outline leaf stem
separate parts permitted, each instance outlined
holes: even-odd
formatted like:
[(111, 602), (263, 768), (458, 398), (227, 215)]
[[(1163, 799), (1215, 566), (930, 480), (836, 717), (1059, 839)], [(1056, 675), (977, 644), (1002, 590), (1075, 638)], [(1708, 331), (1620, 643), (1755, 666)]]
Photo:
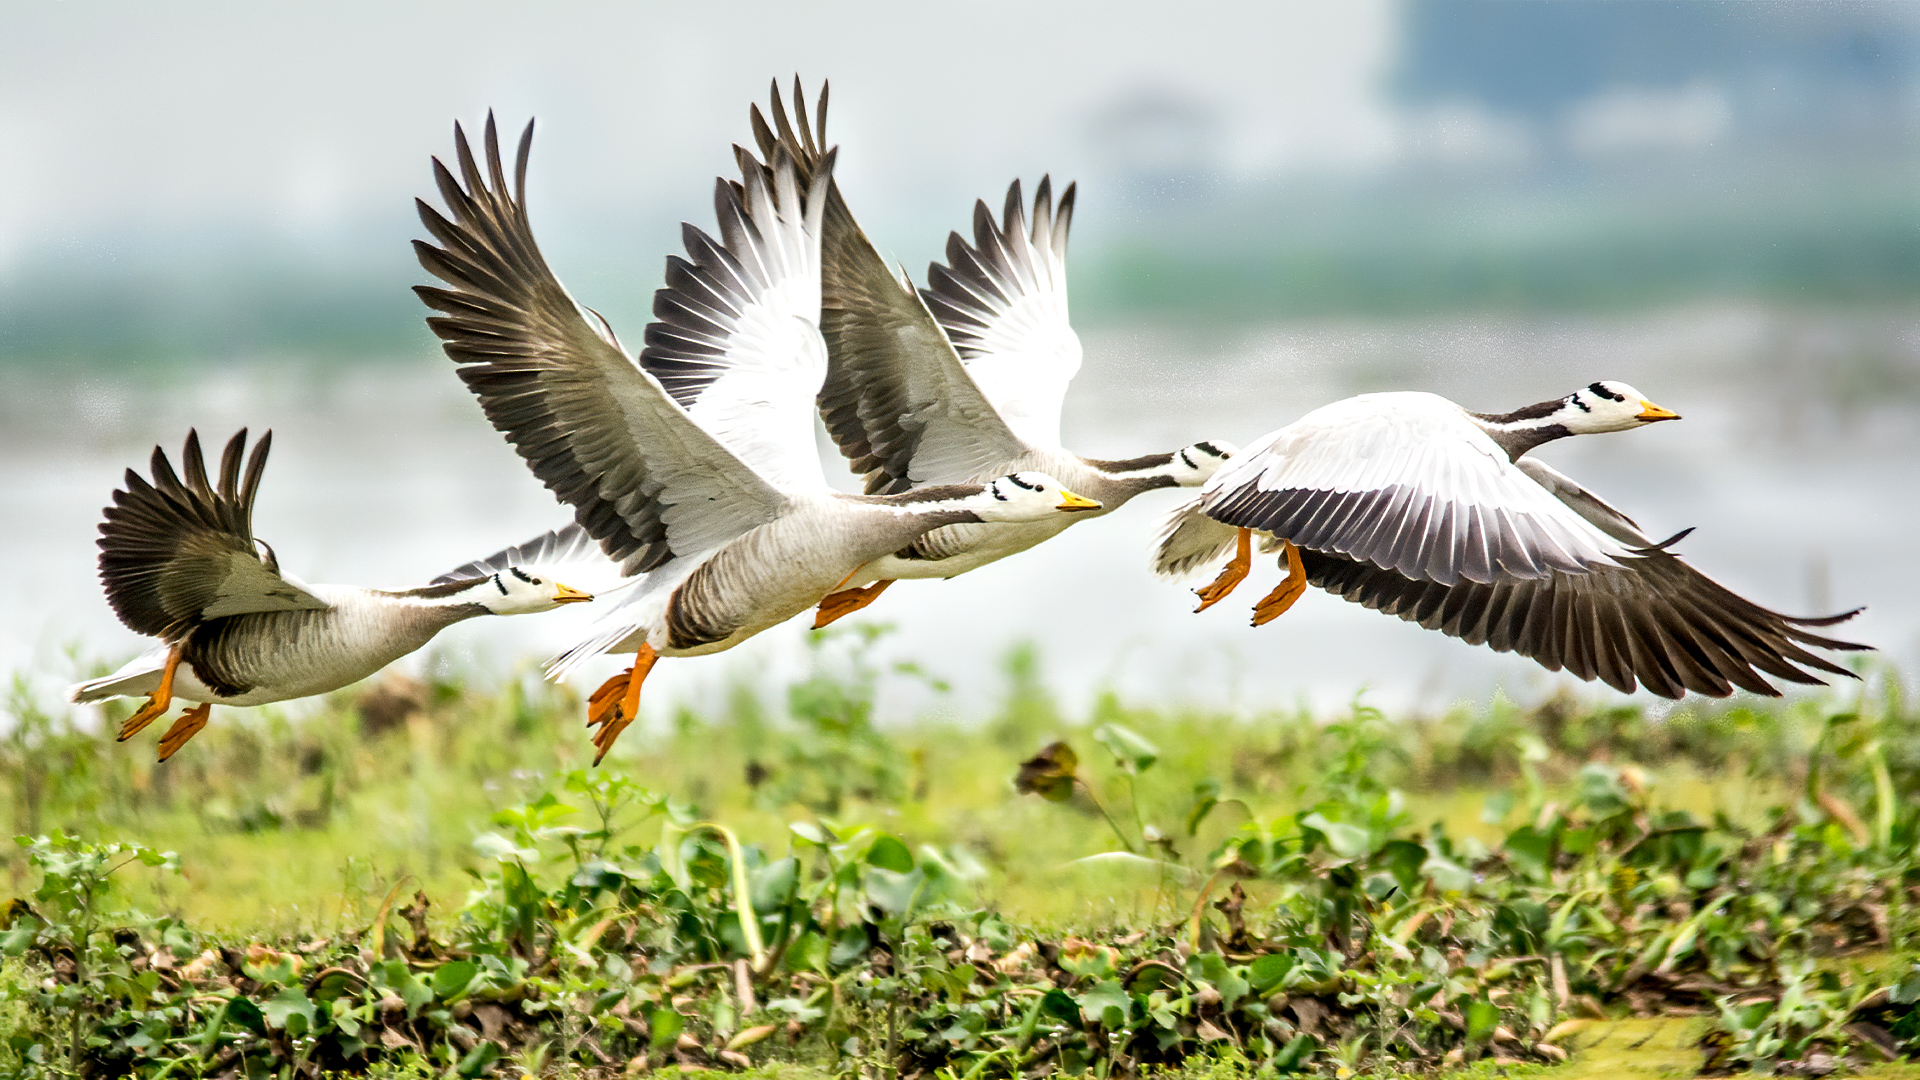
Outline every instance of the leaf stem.
[(1073, 778), (1074, 782), (1078, 783), (1089, 799), (1107, 822), (1109, 826), (1128, 852), (1133, 854), (1141, 853), (1128, 838), (1117, 822), (1094, 792), (1090, 784), (1076, 774)]
[(706, 827), (719, 834), (727, 846), (731, 864), (731, 880), (736, 910), (744, 941), (748, 947), (755, 972), (763, 974), (766, 969), (767, 955), (752, 902), (743, 849), (736, 834), (727, 827), (714, 822), (701, 822), (689, 827), (688, 832)]

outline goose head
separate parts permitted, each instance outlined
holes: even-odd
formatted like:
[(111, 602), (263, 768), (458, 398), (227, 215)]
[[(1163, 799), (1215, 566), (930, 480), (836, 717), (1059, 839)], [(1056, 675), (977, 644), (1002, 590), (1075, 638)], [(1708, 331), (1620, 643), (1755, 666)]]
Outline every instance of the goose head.
[(1617, 381), (1603, 380), (1577, 390), (1563, 399), (1553, 419), (1573, 434), (1602, 433), (1629, 430), (1659, 421), (1680, 419), (1679, 414), (1655, 405), (1630, 385)]
[(1028, 470), (999, 477), (985, 486), (985, 490), (967, 500), (967, 508), (985, 522), (1024, 522), (1042, 520), (1058, 514), (1099, 510), (1102, 503), (1071, 493), (1050, 475)]
[(1629, 430), (1659, 421), (1680, 419), (1678, 414), (1653, 404), (1634, 388), (1619, 381), (1603, 380), (1581, 388), (1563, 398), (1534, 404), (1505, 414), (1468, 413), (1514, 461), (1541, 444), (1568, 436)]
[(1176, 485), (1182, 487), (1196, 487), (1205, 483), (1239, 451), (1233, 444), (1218, 440), (1209, 440), (1190, 444), (1174, 453), (1169, 464), (1170, 474)]
[(592, 601), (593, 595), (572, 588), (540, 572), (518, 567), (509, 567), (476, 582), (462, 594), (461, 599), (482, 605), (492, 614), (501, 615), (529, 614), (549, 611), (564, 604)]

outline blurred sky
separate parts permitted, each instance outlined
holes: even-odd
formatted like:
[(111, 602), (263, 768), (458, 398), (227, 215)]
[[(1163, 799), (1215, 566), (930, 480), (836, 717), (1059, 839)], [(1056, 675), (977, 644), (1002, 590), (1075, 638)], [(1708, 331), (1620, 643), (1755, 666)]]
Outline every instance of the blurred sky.
[[(196, 424), (213, 439), (242, 424), (280, 429), (260, 527), (306, 578), (403, 585), (555, 523), (555, 508), (465, 397), (420, 319), (412, 198), (432, 191), (427, 157), (450, 152), (452, 122), (539, 120), (530, 186), (534, 227), (564, 282), (636, 342), (680, 221), (711, 222), (711, 190), (772, 78), (831, 79), (842, 187), (879, 247), (919, 276), (978, 196), (995, 203), (1013, 176), (1080, 180), (1073, 258), (1075, 319), (1093, 330), (1065, 428), (1087, 453), (1120, 458), (1208, 435), (1245, 441), (1341, 394), (1388, 388), (1440, 390), (1476, 408), (1507, 409), (1604, 377), (1630, 377), (1690, 421), (1566, 451), (1609, 496), (1663, 530), (1701, 525), (1692, 550), (1710, 572), (1778, 607), (1875, 604), (1861, 630), (1907, 665), (1920, 659), (1920, 587), (1900, 539), (1920, 528), (1920, 190), (1920, 3), (1581, 2), (1015, 3), (137, 3), (0, 3), (0, 554), (37, 572), (0, 578), (0, 669), (130, 652), (91, 580), (93, 524), (120, 471)], [(1341, 701), (1368, 684), (1402, 704), (1552, 685), (1533, 669), (1323, 598), (1251, 640), (1237, 617), (1183, 622), (1186, 595), (1139, 570), (1157, 502), (960, 581), (889, 594), (908, 654), (972, 688), (1014, 636), (1037, 634), (1073, 677), (1107, 678), (1145, 696), (1187, 695), (1211, 663), (1263, 700)], [(1098, 617), (1059, 619), (1031, 582), (1074, 581)], [(739, 652), (748, 667), (798, 645), (786, 628)], [(531, 630), (493, 639), (500, 652), (564, 645)]]
[(1697, 150), (1768, 132), (1913, 136), (1916, 4), (1339, 2), (1159, 4), (1150, 2), (729, 4), (340, 2), (306, 6), (208, 2), (149, 4), (128, 2), (8, 4), (0, 15), (0, 269), (48, 247), (159, 233), (325, 235), (356, 223), (404, 220), (427, 152), (446, 150), (449, 121), (496, 109), (510, 125), (541, 117), (539, 204), (552, 209), (549, 229), (591, 230), (593, 215), (696, 216), (711, 175), (730, 170), (727, 142), (745, 137), (744, 104), (764, 96), (769, 76), (831, 78), (839, 92), (833, 134), (849, 146), (842, 163), (869, 219), (939, 210), (1041, 169), (1095, 181), (1127, 173), (1240, 181), (1462, 162), (1511, 164), (1546, 156)]
[(7, 4), (0, 19), (0, 259), (53, 243), (92, 241), (120, 230), (271, 230), (296, 236), (406, 213), (405, 195), (423, 188), (425, 154), (446, 151), (451, 120), (474, 121), (492, 107), (510, 124), (541, 117), (539, 201), (571, 228), (607, 207), (696, 215), (715, 173), (731, 171), (728, 142), (746, 139), (745, 104), (765, 96), (769, 77), (831, 78), (837, 92), (833, 134), (853, 148), (843, 166), (870, 191), (867, 214), (957, 193), (964, 202), (1016, 175), (1050, 168), (1076, 176), (1094, 167), (1089, 123), (1143, 91), (1194, 100), (1217, 116), (1231, 168), (1253, 172), (1377, 162), (1394, 152), (1394, 117), (1382, 94), (1395, 43), (1393, 9), (1383, 2), (1183, 5), (1143, 2), (926, 4), (401, 3), (348, 0), (312, 6), (211, 3)]

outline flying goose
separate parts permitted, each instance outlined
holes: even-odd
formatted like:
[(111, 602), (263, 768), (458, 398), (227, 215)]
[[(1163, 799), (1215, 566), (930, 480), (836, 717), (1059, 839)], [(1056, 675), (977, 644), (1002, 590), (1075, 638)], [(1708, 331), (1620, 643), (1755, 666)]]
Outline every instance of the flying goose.
[(181, 457), (183, 481), (159, 446), (152, 452), (150, 482), (130, 468), (100, 527), (100, 575), (110, 604), (125, 626), (164, 642), (110, 675), (73, 686), (69, 698), (79, 704), (125, 695), (149, 698), (118, 730), (122, 742), (167, 712), (174, 697), (196, 702), (162, 737), (158, 758), (164, 762), (207, 723), (211, 705), (251, 706), (329, 692), (357, 681), (421, 647), (447, 626), (479, 615), (540, 613), (592, 597), (516, 564), (441, 577), (426, 587), (400, 591), (305, 583), (282, 571), (272, 548), (252, 535), (252, 510), (271, 444), (271, 432), (262, 435), (248, 456), (244, 428), (225, 445), (216, 488), (207, 471), (196, 431), (189, 431)]
[[(1080, 341), (1069, 323), (1064, 260), (1075, 195), (1071, 184), (1055, 203), (1049, 178), (1040, 181), (1028, 227), (1018, 180), (1010, 186), (1001, 220), (996, 223), (983, 202), (976, 205), (972, 245), (955, 233), (948, 242), (948, 265), (932, 264), (924, 292), (895, 277), (852, 216), (836, 184), (829, 177), (823, 226), (820, 323), (828, 354), (827, 376), (817, 401), (830, 434), (870, 494), (902, 493), (921, 485), (974, 482), (1017, 469), (1041, 470), (1103, 505), (1088, 518), (1111, 512), (1144, 490), (1204, 483), (1234, 450), (1218, 439), (1121, 462), (1084, 458), (1060, 446), (1061, 401), (1083, 358)], [(1078, 518), (1055, 517), (1019, 524), (969, 524), (940, 528), (861, 567), (818, 609), (817, 628), (865, 606), (898, 578), (949, 578), (1029, 548), (1063, 531)], [(811, 127), (796, 78), (794, 123), (790, 121), (774, 83), (770, 126), (756, 105), (750, 118), (763, 161), (792, 158), (801, 184), (826, 173), (827, 88), (823, 85)], [(652, 368), (679, 403), (699, 416), (712, 389), (710, 365), (688, 371)], [(709, 429), (730, 445), (752, 427), (715, 423)], [(743, 170), (756, 168), (752, 155), (736, 146)]]
[(1247, 575), (1253, 531), (1281, 551), (1288, 578), (1253, 609), (1256, 627), (1285, 612), (1309, 584), (1419, 625), (1630, 692), (1637, 684), (1668, 699), (1691, 691), (1719, 698), (1738, 688), (1773, 697), (1780, 693), (1760, 673), (1797, 683), (1821, 683), (1801, 667), (1839, 676), (1851, 673), (1801, 646), (1840, 650), (1868, 648), (1806, 631), (1845, 621), (1861, 609), (1823, 618), (1788, 617), (1746, 601), (1695, 570), (1669, 550), (1687, 531), (1656, 544), (1627, 516), (1527, 452), (1541, 444), (1571, 435), (1623, 431), (1678, 417), (1624, 383), (1602, 380), (1555, 400), (1496, 415), (1472, 413), (1437, 395), (1409, 392), (1368, 394), (1329, 404), (1260, 439), (1167, 518), (1154, 559), (1156, 571), (1172, 577), (1212, 563), (1231, 547), (1236, 553), (1215, 581), (1198, 592), (1202, 611), (1228, 594)]
[[(719, 181), (715, 199), (721, 237), (684, 225), (687, 258), (670, 257), (639, 363), (624, 351), (603, 321), (570, 299), (538, 252), (524, 206), (532, 123), (521, 137), (510, 194), (492, 117), (485, 128), (485, 173), (456, 125), (459, 180), (436, 159), (435, 176), (450, 218), (419, 201), (421, 220), (442, 246), (415, 241), (421, 264), (450, 288), (416, 287), (424, 302), (441, 314), (428, 320), (491, 420), (627, 577), (645, 575), (614, 601), (596, 630), (552, 663), (556, 677), (598, 652), (636, 652), (634, 664), (602, 685), (588, 700), (598, 761), (637, 714), (641, 684), (658, 658), (720, 652), (816, 604), (871, 560), (912, 543), (929, 530), (958, 523), (1035, 521), (1099, 508), (1042, 473), (1011, 469), (987, 483), (943, 485), (887, 496), (841, 495), (827, 486), (813, 442), (811, 410), (827, 361), (819, 330), (819, 239), (831, 153), (803, 190), (791, 160), (779, 155), (771, 171), (750, 168), (740, 184)], [(652, 371), (707, 385), (693, 409), (684, 409)]]

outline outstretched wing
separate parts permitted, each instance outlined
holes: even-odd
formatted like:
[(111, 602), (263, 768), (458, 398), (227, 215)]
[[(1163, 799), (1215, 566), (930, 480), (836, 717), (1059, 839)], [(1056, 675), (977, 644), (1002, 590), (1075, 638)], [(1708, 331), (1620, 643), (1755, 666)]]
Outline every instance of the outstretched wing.
[(717, 182), (715, 202), (721, 241), (688, 224), (682, 227), (688, 258), (668, 257), (666, 287), (655, 292), (655, 322), (648, 326), (639, 361), (698, 423), (778, 488), (826, 488), (813, 435), (814, 400), (826, 376), (827, 356), (819, 330), (821, 223), (834, 154), (830, 150), (813, 170), (803, 206), (792, 160), (782, 153), (770, 171), (745, 160), (742, 183)]
[(1599, 679), (1625, 694), (1640, 685), (1660, 697), (1677, 698), (1687, 691), (1723, 698), (1736, 687), (1761, 695), (1780, 696), (1762, 673), (1793, 683), (1818, 684), (1824, 681), (1802, 669), (1852, 677), (1846, 670), (1808, 651), (1806, 647), (1857, 651), (1868, 647), (1817, 635), (1804, 628), (1835, 625), (1858, 611), (1824, 618), (1795, 618), (1758, 606), (1721, 586), (1662, 548), (1648, 547), (1582, 574), (1553, 570), (1532, 579), (1505, 578), (1489, 584), (1461, 579), (1451, 584), (1412, 578), (1369, 562), (1304, 548), (1299, 552), (1310, 583), (1343, 598), (1477, 645), (1530, 657), (1550, 670), (1564, 669), (1585, 680)]
[[(828, 373), (817, 402), (830, 434), (870, 494), (898, 493), (923, 484), (977, 481), (998, 474), (1027, 449), (973, 379), (941, 327), (915, 290), (895, 277), (853, 217), (835, 183), (828, 190), (823, 220), (820, 327), (828, 350)], [(755, 105), (750, 116), (763, 161), (773, 162), (781, 149), (798, 164), (801, 184), (807, 184), (825, 158), (826, 87), (822, 88), (814, 122), (810, 127), (797, 79), (794, 87), (796, 123), (790, 120), (775, 83), (771, 97), (772, 126)]]
[(232, 437), (224, 449), (217, 488), (209, 479), (196, 430), (188, 433), (181, 459), (185, 480), (175, 473), (163, 449), (155, 447), (151, 461), (152, 483), (130, 468), (125, 475), (126, 490), (116, 490), (99, 529), (99, 571), (110, 605), (128, 628), (173, 642), (207, 619), (253, 612), (325, 609), (328, 605), (280, 575), (274, 552), (250, 533), (252, 508), (270, 448), (271, 432), (264, 434), (247, 456), (245, 428)]
[(1598, 529), (1617, 540), (1634, 547), (1648, 547), (1654, 544), (1632, 519), (1574, 481), (1537, 458), (1521, 457), (1514, 465)]
[(1214, 476), (1202, 489), (1199, 506), (1210, 517), (1225, 524), (1262, 530), (1302, 546), (1390, 569), (1409, 579), (1451, 584), (1539, 578), (1555, 572), (1579, 573), (1615, 564), (1637, 546), (1613, 538), (1509, 461), (1506, 454), (1454, 404), (1427, 393), (1368, 394), (1326, 406), (1261, 440)]
[(509, 194), (492, 116), (484, 131), (488, 167), (483, 175), (459, 126), (455, 134), (460, 180), (435, 159), (435, 179), (451, 220), (417, 199), (421, 220), (442, 246), (414, 241), (422, 265), (451, 288), (415, 287), (425, 304), (444, 314), (427, 320), (488, 415), (550, 491), (574, 507), (576, 520), (629, 575), (650, 571), (677, 557), (711, 549), (779, 515), (787, 498), (691, 419), (655, 380), (624, 353), (602, 321), (576, 304), (549, 270), (531, 233), (525, 207), (525, 178), (533, 127), (530, 122), (519, 143), (513, 189)]
[(996, 223), (984, 201), (976, 202), (971, 246), (956, 232), (949, 235), (946, 266), (936, 263), (929, 268), (929, 286), (920, 293), (950, 338), (968, 371), (1008, 425), (1024, 441), (1040, 447), (1060, 446), (1060, 416), (1067, 387), (1082, 364), (1082, 347), (1068, 317), (1065, 257), (1076, 188), (1070, 183), (1056, 206), (1052, 198), (1050, 177), (1043, 177), (1035, 194), (1031, 230), (1025, 221), (1019, 180), (1009, 186), (1000, 223)]
[(544, 571), (565, 579), (568, 585), (596, 593), (621, 584), (619, 566), (607, 557), (596, 540), (577, 523), (570, 524), (455, 568), (433, 579), (432, 585), (479, 579), (513, 568)]

